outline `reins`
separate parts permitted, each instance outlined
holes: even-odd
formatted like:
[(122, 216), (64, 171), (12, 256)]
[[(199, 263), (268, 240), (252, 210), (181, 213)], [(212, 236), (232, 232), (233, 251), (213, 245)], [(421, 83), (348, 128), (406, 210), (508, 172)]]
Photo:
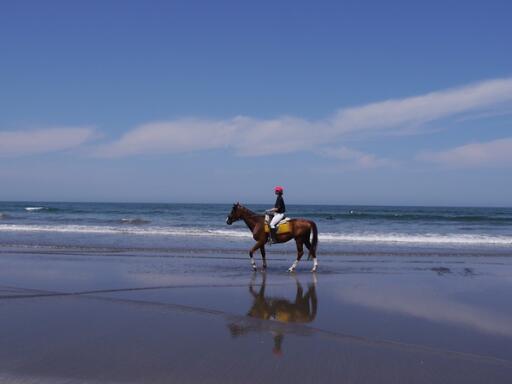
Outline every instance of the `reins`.
[(264, 217), (265, 215), (255, 213), (249, 209), (241, 205), (238, 207), (240, 207), (239, 209), (243, 210), (245, 213), (251, 217), (265, 218)]

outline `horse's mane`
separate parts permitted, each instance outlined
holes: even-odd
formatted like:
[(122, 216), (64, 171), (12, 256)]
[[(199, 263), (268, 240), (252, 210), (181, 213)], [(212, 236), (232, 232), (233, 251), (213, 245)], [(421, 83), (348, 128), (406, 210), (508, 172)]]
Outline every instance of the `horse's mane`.
[(261, 217), (265, 216), (264, 215), (260, 214), (258, 214), (252, 211), (248, 208), (240, 204), (239, 203), (239, 208), (244, 211), (248, 214), (252, 216)]

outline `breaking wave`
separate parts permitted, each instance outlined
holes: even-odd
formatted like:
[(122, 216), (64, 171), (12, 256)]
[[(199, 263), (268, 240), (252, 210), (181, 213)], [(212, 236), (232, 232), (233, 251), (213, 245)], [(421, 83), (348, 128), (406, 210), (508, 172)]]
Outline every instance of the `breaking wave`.
[(27, 206), (29, 207), (24, 207), (24, 210), (30, 212), (36, 212), (40, 211), (55, 212), (59, 210), (60, 209), (48, 207), (42, 206)]
[(46, 208), (44, 207), (25, 207), (24, 209), (27, 211), (38, 211), (43, 210)]
[(136, 225), (149, 224), (151, 221), (143, 219), (137, 218), (124, 218), (120, 220), (121, 225), (122, 224), (129, 224)]
[(320, 239), (327, 242), (340, 242), (363, 243), (386, 243), (434, 245), (487, 245), (512, 246), (512, 236), (486, 235), (462, 234), (443, 234), (433, 233), (417, 234), (395, 233), (350, 233), (346, 234), (334, 233), (325, 233), (319, 236)]
[[(0, 224), (0, 232), (51, 233), (109, 234), (114, 235), (170, 236), (208, 237), (249, 239), (253, 236), (247, 230), (229, 230), (198, 228), (165, 227), (147, 226), (102, 226), (80, 225), (34, 225)], [(512, 246), (512, 236), (473, 234), (449, 234), (427, 233), (418, 234), (396, 233), (331, 233), (319, 233), (319, 241), (329, 243), (372, 243), (376, 244), (383, 243), (415, 245), (465, 245)]]

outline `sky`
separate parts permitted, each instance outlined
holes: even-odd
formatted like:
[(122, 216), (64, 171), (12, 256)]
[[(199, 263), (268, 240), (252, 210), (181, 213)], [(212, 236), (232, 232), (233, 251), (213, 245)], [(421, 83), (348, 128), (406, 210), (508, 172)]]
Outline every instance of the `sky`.
[(273, 186), (283, 185), (287, 203), (389, 205), (512, 206), (512, 1), (257, 1), (31, 1), (1, 2), (0, 7), (0, 200), (55, 201), (273, 203)]

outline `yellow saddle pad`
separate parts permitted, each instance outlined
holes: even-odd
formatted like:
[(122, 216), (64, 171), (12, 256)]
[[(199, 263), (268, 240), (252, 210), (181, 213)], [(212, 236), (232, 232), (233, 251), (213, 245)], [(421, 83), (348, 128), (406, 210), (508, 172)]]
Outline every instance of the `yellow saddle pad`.
[[(289, 221), (282, 224), (277, 227), (277, 234), (287, 233), (291, 232), (291, 228), (290, 223)], [(265, 231), (266, 233), (270, 233), (270, 228), (268, 224), (265, 224)]]

